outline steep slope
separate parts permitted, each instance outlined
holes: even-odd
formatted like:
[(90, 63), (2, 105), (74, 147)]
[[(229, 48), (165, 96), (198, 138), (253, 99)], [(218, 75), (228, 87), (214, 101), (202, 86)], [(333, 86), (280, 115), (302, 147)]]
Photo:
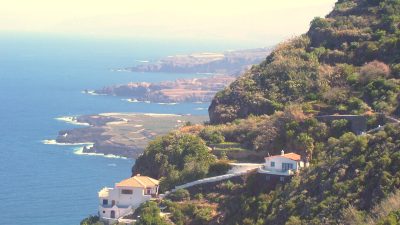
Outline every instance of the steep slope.
[[(385, 210), (383, 206), (377, 207), (381, 201), (387, 198), (400, 187), (400, 174), (399, 170), (400, 156), (399, 150), (400, 136), (399, 126), (390, 125), (384, 130), (372, 135), (356, 136), (348, 132), (338, 139), (331, 138), (324, 149), (324, 154), (319, 156), (318, 163), (295, 178), (288, 184), (269, 193), (261, 192), (262, 193), (247, 192), (239, 196), (233, 196), (224, 203), (227, 214), (225, 224), (245, 223), (250, 224), (366, 224), (368, 216), (376, 216)], [(398, 210), (398, 196), (392, 203), (394, 210)], [(257, 190), (260, 188), (247, 185), (247, 190)]]
[(380, 111), (390, 114), (399, 114), (399, 101), (398, 97), (400, 72), (400, 33), (399, 29), (400, 15), (400, 0), (341, 0), (335, 4), (334, 10), (325, 18), (315, 18), (311, 23), (310, 30), (302, 36), (281, 44), (259, 65), (255, 66), (225, 89), (215, 96), (209, 109), (211, 123), (223, 123), (232, 121), (238, 118), (245, 118), (250, 115), (272, 114), (290, 103), (301, 103), (306, 105), (317, 113), (323, 114), (336, 113), (345, 113), (360, 114), (371, 111)]

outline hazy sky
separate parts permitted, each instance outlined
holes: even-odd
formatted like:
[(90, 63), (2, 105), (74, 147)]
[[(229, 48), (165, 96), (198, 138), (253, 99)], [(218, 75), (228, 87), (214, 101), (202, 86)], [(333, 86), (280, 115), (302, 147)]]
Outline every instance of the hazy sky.
[(262, 42), (266, 40), (278, 40), (303, 33), (308, 29), (310, 20), (316, 16), (325, 16), (333, 7), (335, 0), (112, 0), (0, 0), (0, 31), (23, 32), (37, 32), (106, 37), (123, 37), (182, 38), (227, 39), (237, 41), (251, 41)]

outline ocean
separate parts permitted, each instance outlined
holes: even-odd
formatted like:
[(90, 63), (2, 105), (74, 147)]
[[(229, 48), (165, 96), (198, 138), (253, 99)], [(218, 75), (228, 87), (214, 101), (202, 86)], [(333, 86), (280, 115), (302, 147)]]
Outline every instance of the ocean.
[(77, 225), (83, 218), (97, 213), (97, 193), (103, 186), (113, 186), (115, 182), (130, 176), (131, 167), (134, 163), (133, 159), (110, 158), (98, 156), (76, 155), (72, 146), (43, 145), (42, 140), (55, 138), (60, 130), (77, 127), (55, 119), (64, 116), (73, 116), (106, 112), (137, 112), (191, 114), (206, 115), (209, 103), (194, 104), (161, 105), (154, 103), (130, 103), (118, 97), (85, 95), (80, 92), (85, 89), (93, 89), (112, 84), (120, 84), (132, 81), (147, 81), (152, 82), (197, 76), (193, 74), (138, 73), (112, 72), (110, 69), (130, 66), (141, 60), (150, 60), (170, 55), (203, 51), (218, 51), (248, 47), (254, 47), (224, 42), (203, 43), (186, 41), (160, 40), (119, 40), (20, 34), (8, 34), (0, 36), (0, 225)]

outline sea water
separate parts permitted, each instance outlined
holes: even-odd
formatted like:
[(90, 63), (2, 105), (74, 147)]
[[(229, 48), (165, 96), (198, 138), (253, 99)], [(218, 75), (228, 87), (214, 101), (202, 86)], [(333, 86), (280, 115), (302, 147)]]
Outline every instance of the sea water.
[(155, 82), (180, 78), (198, 76), (193, 74), (142, 73), (112, 72), (112, 69), (130, 66), (140, 61), (154, 60), (163, 56), (202, 51), (218, 51), (233, 48), (242, 48), (233, 44), (186, 42), (155, 40), (104, 40), (92, 38), (69, 38), (52, 36), (7, 34), (0, 37), (0, 225), (70, 225), (79, 224), (80, 220), (91, 214), (97, 214), (97, 193), (103, 186), (111, 186), (122, 179), (129, 177), (134, 160), (130, 159), (112, 158), (74, 154), (76, 146), (67, 146), (45, 145), (41, 141), (55, 139), (59, 130), (78, 127), (55, 119), (60, 117), (109, 112), (133, 112), (195, 114), (206, 115), (208, 103), (191, 103), (174, 105), (151, 103), (133, 103), (109, 96), (94, 96), (82, 94), (82, 90), (100, 88), (108, 85), (139, 81)]

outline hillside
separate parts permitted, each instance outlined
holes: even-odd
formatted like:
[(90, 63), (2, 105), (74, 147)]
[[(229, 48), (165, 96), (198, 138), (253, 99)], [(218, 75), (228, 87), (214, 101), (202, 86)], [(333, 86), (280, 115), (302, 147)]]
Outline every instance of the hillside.
[[(159, 202), (169, 214), (163, 218), (175, 224), (269, 224), (273, 225), (346, 224), (400, 224), (400, 124), (396, 119), (400, 114), (400, 0), (339, 0), (330, 14), (325, 18), (315, 18), (306, 34), (280, 44), (261, 64), (254, 66), (224, 90), (216, 94), (209, 109), (210, 124), (188, 126), (153, 141), (134, 165), (133, 172), (153, 176), (160, 179), (160, 188), (167, 191), (180, 184), (226, 172), (229, 168), (228, 162), (249, 158), (257, 153), (258, 160), (262, 161), (264, 156), (278, 154), (282, 150), (297, 153), (311, 164), (290, 179), (277, 180), (253, 172), (239, 178), (217, 183), (192, 187), (175, 193)], [(150, 215), (143, 213), (149, 221), (162, 218), (157, 214)], [(140, 224), (151, 224), (141, 220)]]
[(398, 96), (400, 80), (400, 33), (399, 29), (400, 15), (400, 1), (388, 0), (384, 1), (374, 0), (339, 0), (334, 9), (326, 18), (315, 18), (311, 23), (310, 30), (305, 34), (281, 44), (259, 65), (255, 66), (224, 90), (218, 93), (213, 100), (209, 110), (210, 119), (212, 123), (223, 123), (232, 121), (238, 118), (245, 118), (250, 115), (272, 114), (277, 111), (281, 110), (287, 105), (293, 103), (300, 103), (316, 114), (330, 114), (334, 113), (349, 114), (361, 114), (371, 111), (383, 112), (396, 115), (400, 113)]
[(245, 223), (250, 224), (367, 224), (367, 220), (379, 220), (382, 215), (387, 215), (393, 210), (398, 210), (398, 195), (395, 201), (384, 206), (379, 204), (385, 204), (385, 199), (392, 198), (391, 194), (400, 188), (399, 158), (400, 140), (399, 126), (388, 126), (385, 130), (370, 136), (356, 136), (350, 133), (345, 134), (338, 139), (330, 138), (322, 154), (315, 160), (316, 164), (308, 170), (303, 171), (301, 175), (294, 178), (290, 183), (269, 192), (264, 192), (250, 183), (246, 187), (248, 191), (239, 196), (229, 196), (224, 205), (228, 215), (226, 224), (241, 224)]

